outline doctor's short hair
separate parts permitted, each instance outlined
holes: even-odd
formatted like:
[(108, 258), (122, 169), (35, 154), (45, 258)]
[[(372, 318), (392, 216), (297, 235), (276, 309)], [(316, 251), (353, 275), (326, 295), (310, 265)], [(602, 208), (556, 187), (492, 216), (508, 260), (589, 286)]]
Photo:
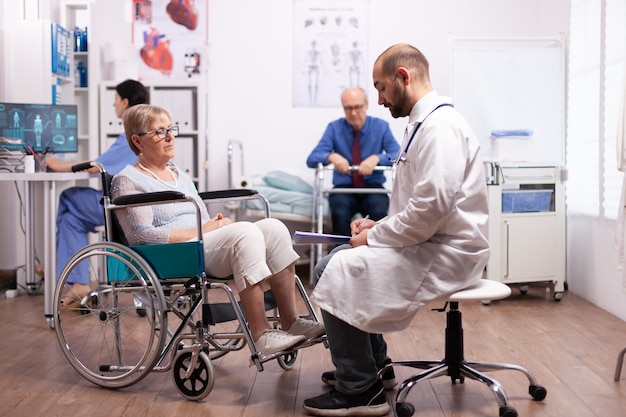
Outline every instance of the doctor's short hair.
[(382, 53), (377, 60), (381, 60), (382, 66), (383, 74), (389, 77), (394, 75), (398, 67), (402, 66), (412, 71), (416, 71), (418, 78), (430, 82), (429, 69), (429, 63), (427, 59), (420, 50), (413, 46), (408, 44), (395, 44)]
[(144, 133), (150, 131), (152, 123), (156, 120), (162, 118), (166, 118), (172, 121), (173, 117), (171, 112), (165, 108), (147, 104), (141, 104), (128, 108), (122, 117), (127, 141), (132, 151), (138, 156), (141, 152), (135, 145), (132, 140), (132, 135)]

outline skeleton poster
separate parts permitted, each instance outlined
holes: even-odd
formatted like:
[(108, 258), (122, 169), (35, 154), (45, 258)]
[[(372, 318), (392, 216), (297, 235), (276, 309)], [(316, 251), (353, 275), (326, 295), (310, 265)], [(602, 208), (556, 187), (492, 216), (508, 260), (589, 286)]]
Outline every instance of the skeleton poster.
[(293, 101), (294, 107), (327, 107), (338, 106), (340, 94), (344, 88), (352, 86), (366, 86), (369, 79), (370, 70), (368, 59), (368, 32), (369, 0), (294, 0), (294, 48)]

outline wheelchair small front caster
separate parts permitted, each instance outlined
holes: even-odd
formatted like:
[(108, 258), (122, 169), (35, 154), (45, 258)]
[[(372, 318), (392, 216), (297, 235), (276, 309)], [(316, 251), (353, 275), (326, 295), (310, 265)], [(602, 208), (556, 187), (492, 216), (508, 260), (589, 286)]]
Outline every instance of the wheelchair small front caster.
[(287, 371), (292, 369), (294, 367), (297, 357), (297, 350), (294, 350), (283, 355), (279, 356), (276, 358), (278, 362), (282, 369)]
[(205, 352), (201, 351), (198, 355), (197, 361), (194, 368), (191, 372), (188, 377), (185, 376), (192, 364), (192, 352), (184, 352), (178, 355), (173, 365), (173, 376), (176, 387), (181, 395), (185, 398), (192, 401), (199, 401), (206, 397), (212, 390), (215, 380), (215, 372), (211, 361)]

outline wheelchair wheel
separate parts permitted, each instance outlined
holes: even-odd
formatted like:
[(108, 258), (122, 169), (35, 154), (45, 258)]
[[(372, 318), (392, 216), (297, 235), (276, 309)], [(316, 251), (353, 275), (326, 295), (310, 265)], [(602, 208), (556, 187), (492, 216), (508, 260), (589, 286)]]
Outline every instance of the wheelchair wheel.
[(297, 359), (298, 352), (299, 351), (295, 350), (278, 357), (276, 359), (282, 369), (287, 371), (292, 369), (294, 366)]
[[(108, 388), (121, 388), (129, 386), (143, 379), (155, 366), (163, 349), (167, 331), (167, 320), (163, 290), (152, 269), (137, 253), (122, 245), (111, 242), (102, 242), (87, 246), (75, 254), (65, 266), (57, 283), (53, 308), (55, 331), (63, 353), (78, 373), (93, 383)], [(89, 274), (92, 291), (78, 308), (64, 308), (62, 303), (72, 273)], [(136, 311), (136, 298), (150, 301), (143, 304), (146, 314), (140, 317)]]
[[(179, 354), (176, 358), (173, 365), (173, 376), (176, 387), (181, 395), (188, 400), (197, 401), (201, 400), (207, 396), (211, 391), (214, 385), (215, 379), (215, 372), (212, 363), (207, 354), (203, 351), (199, 352), (195, 366), (192, 362), (193, 355), (191, 351), (187, 351)], [(193, 365), (193, 370), (189, 371)]]

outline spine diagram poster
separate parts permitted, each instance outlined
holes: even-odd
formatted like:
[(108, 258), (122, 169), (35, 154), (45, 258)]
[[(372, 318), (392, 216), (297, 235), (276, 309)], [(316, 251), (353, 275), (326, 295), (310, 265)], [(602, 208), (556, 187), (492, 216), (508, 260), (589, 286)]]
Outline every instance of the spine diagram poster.
[(369, 78), (368, 43), (369, 0), (294, 0), (294, 46), (293, 103), (294, 107), (327, 107), (338, 106), (340, 94), (343, 89), (350, 86), (365, 86)]
[(205, 65), (208, 35), (208, 0), (133, 0), (133, 42), (136, 47), (139, 60), (139, 74), (142, 79), (183, 79), (197, 77), (202, 73)]

